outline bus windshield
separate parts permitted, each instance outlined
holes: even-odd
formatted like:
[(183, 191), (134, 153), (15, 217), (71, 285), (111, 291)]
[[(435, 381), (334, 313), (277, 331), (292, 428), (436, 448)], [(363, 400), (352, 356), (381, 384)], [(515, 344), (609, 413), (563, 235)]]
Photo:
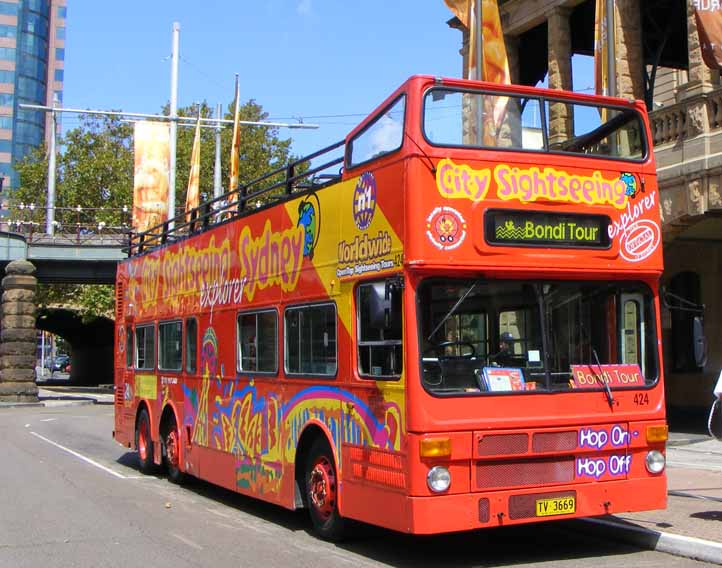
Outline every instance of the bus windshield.
[(642, 160), (646, 155), (646, 144), (642, 119), (637, 112), (631, 109), (516, 95), (506, 95), (445, 88), (432, 88), (425, 94), (423, 122), (424, 134), (430, 143), (438, 146), (479, 147), (581, 154), (621, 159)]
[[(468, 394), (496, 391), (512, 392), (537, 390), (558, 391), (579, 388), (606, 388), (602, 382), (577, 380), (573, 372), (586, 369), (598, 374), (607, 369), (638, 369), (641, 378), (634, 386), (651, 385), (658, 379), (658, 369), (653, 296), (645, 285), (639, 282), (479, 280), (453, 280), (432, 278), (424, 281), (418, 291), (419, 327), (423, 386), (433, 394)], [(501, 389), (492, 388), (489, 381), (502, 374), (502, 369), (519, 381)], [(612, 382), (611, 388), (623, 386), (620, 382)]]

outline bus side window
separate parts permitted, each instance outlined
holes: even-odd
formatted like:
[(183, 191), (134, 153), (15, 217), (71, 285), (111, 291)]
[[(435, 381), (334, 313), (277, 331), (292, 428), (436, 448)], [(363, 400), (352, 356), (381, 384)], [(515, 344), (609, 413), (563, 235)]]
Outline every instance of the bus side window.
[(337, 373), (337, 320), (335, 304), (320, 304), (308, 306), (287, 308), (285, 314), (285, 365), (287, 374), (305, 374), (333, 376)]
[(142, 326), (137, 326), (135, 333), (136, 339), (135, 364), (135, 368), (141, 370), (151, 370), (155, 368), (155, 329), (154, 325), (144, 325)]
[(126, 367), (130, 369), (133, 367), (133, 329), (129, 326), (126, 331), (125, 343), (126, 357)]
[(263, 312), (243, 313), (238, 315), (237, 322), (237, 370), (243, 372), (276, 373), (278, 369), (278, 337), (277, 333), (278, 325), (278, 319), (276, 311), (261, 311)]
[(182, 342), (181, 338), (182, 332), (182, 321), (174, 321), (172, 322), (163, 322), (159, 324), (158, 332), (159, 338), (159, 355), (158, 366), (159, 370), (176, 371), (181, 371), (182, 367)]
[(185, 342), (186, 349), (185, 358), (185, 369), (187, 374), (195, 374), (197, 369), (197, 320), (194, 318), (187, 318), (185, 324), (185, 329), (186, 333)]
[(401, 290), (397, 287), (389, 287), (386, 281), (359, 285), (357, 292), (358, 352), (359, 375), (373, 378), (388, 377), (399, 377), (402, 370), (403, 353), (402, 348), (402, 323)]

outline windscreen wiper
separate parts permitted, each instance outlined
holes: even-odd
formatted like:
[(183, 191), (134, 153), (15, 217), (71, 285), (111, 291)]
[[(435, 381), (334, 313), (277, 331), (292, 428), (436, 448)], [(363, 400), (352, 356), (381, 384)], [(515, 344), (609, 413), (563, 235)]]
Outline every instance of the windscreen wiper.
[(595, 348), (592, 346), (591, 348), (596, 362), (599, 368), (599, 379), (603, 384), (605, 388), (605, 392), (610, 409), (614, 409), (613, 408), (615, 402), (610, 388), (608, 383), (604, 379), (602, 366), (599, 359)]
[(459, 299), (446, 315), (442, 319), (433, 330), (430, 334), (426, 340), (431, 343), (431, 339), (436, 333), (443, 325), (455, 312), (458, 308), (465, 300), (475, 288), (483, 279), (477, 279), (466, 291)]

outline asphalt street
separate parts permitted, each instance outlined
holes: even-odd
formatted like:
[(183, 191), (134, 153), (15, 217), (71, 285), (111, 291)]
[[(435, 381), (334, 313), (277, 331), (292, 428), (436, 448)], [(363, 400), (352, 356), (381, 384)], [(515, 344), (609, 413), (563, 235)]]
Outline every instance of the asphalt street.
[(0, 410), (0, 448), (3, 466), (0, 481), (0, 567), (167, 567), (233, 566), (296, 567), (355, 566), (501, 566), (622, 567), (699, 566), (704, 564), (687, 559), (640, 549), (577, 531), (573, 523), (560, 522), (429, 537), (416, 537), (365, 526), (358, 527), (356, 538), (339, 545), (322, 542), (312, 534), (306, 512), (293, 512), (244, 497), (197, 480), (179, 488), (161, 477), (143, 476), (136, 470), (136, 456), (112, 440), (113, 406), (89, 405), (85, 406), (10, 408)]

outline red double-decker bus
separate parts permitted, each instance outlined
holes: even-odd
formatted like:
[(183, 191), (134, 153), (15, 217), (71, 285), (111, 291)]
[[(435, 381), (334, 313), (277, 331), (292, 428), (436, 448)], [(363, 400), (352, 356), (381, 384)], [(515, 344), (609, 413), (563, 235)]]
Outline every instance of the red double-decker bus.
[(142, 472), (163, 465), (174, 482), (189, 474), (290, 509), (308, 507), (315, 530), (326, 539), (340, 538), (349, 518), (404, 532), (424, 534), (665, 507), (665, 427), (658, 284), (662, 269), (659, 197), (647, 118), (641, 103), (557, 91), (419, 76), (408, 79), (342, 142), (267, 175), (170, 223), (132, 238), (129, 258), (118, 266), (115, 371), (115, 439), (138, 452)]

